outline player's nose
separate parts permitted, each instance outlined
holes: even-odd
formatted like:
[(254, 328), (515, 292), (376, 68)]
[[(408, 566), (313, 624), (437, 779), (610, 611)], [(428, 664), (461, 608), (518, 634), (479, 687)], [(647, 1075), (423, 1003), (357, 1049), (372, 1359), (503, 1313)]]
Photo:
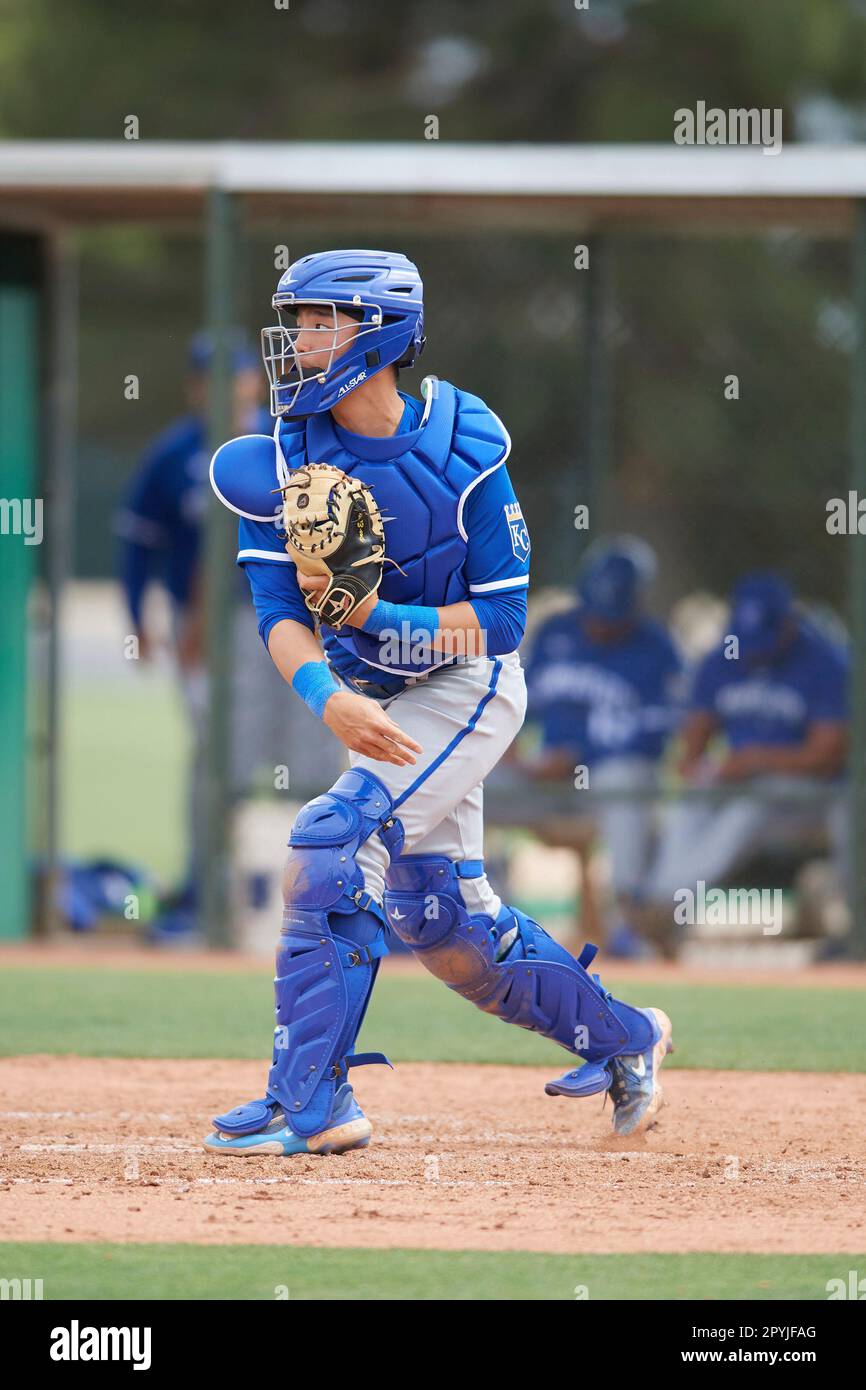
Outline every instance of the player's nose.
[(299, 353), (306, 354), (315, 353), (321, 351), (324, 345), (318, 336), (313, 332), (299, 335), (296, 341), (296, 349)]

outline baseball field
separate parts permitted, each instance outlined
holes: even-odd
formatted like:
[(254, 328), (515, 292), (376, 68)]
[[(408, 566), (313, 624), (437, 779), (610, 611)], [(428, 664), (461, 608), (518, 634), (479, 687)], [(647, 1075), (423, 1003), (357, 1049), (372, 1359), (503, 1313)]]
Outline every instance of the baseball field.
[(676, 1050), (664, 1072), (666, 1104), (646, 1136), (617, 1140), (601, 1097), (579, 1101), (545, 1097), (543, 1084), (568, 1064), (555, 1045), (478, 1013), (411, 962), (387, 960), (359, 1042), (386, 1051), (395, 1068), (372, 1067), (353, 1074), (356, 1091), (375, 1128), (369, 1149), (329, 1158), (219, 1157), (200, 1147), (213, 1113), (263, 1092), (271, 980), (261, 961), (235, 956), (162, 955), (91, 942), (4, 950), (0, 1005), (5, 1022), (0, 1067), (4, 1153), (0, 1191), (0, 1256), (8, 1277), (42, 1279), (45, 1298), (538, 1299), (827, 1299), (829, 1282), (866, 1276), (863, 1106), (866, 1102), (865, 969), (842, 965), (785, 976), (688, 973), (679, 965), (604, 969), (603, 979), (628, 1001), (659, 1006), (672, 1015)]

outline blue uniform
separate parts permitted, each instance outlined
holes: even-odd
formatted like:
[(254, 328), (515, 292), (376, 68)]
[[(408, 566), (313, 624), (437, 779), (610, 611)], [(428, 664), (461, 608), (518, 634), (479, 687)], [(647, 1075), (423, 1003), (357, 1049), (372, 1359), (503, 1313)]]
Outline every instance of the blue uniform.
[[(274, 467), (284, 476), (308, 461), (331, 463), (371, 485), (384, 518), (387, 554), (394, 564), (385, 567), (379, 595), (388, 602), (438, 607), (464, 600), (472, 602), (485, 633), (488, 656), (513, 651), (520, 642), (525, 619), (530, 547), (526, 525), (505, 465), (511, 443), (501, 423), (477, 398), (441, 382), (432, 390), (426, 411), (420, 402), (401, 393), (405, 410), (397, 434), (384, 438), (357, 437), (338, 427), (328, 415), (279, 422), (275, 435), (279, 451)], [(247, 570), (264, 642), (275, 623), (288, 617), (313, 628), (277, 516), (273, 522), (241, 517), (237, 562)], [(453, 658), (401, 651), (399, 663), (380, 659), (380, 639), (350, 627), (336, 631), (323, 624), (320, 632), (328, 662), (343, 679), (372, 681), (397, 694), (410, 678), (451, 662)]]
[(840, 722), (848, 719), (848, 654), (804, 621), (799, 621), (794, 640), (771, 660), (758, 664), (726, 657), (721, 647), (704, 658), (695, 675), (690, 708), (713, 715), (733, 749), (756, 745), (795, 746), (803, 743), (813, 722)]
[(210, 474), (216, 493), (241, 516), (239, 561), (249, 576), (263, 638), (283, 618), (312, 626), (281, 531), (274, 490), (308, 462), (330, 463), (370, 485), (385, 519), (387, 557), (380, 597), (406, 611), (469, 602), (485, 635), (483, 654), (442, 660), (427, 642), (385, 664), (377, 638), (355, 628), (319, 629), (328, 661), (347, 680), (368, 681), (405, 734), (421, 747), (417, 762), (393, 764), (353, 749), (350, 770), (300, 811), (292, 828), (284, 884), (285, 907), (275, 980), (277, 1030), (266, 1098), (218, 1116), (209, 1148), (273, 1146), (282, 1153), (309, 1151), (309, 1144), (339, 1144), (367, 1141), (346, 1077), (351, 1067), (383, 1058), (354, 1048), (385, 943), (385, 923), (440, 978), (485, 1011), (554, 1039), (590, 1066), (557, 1084), (556, 1094), (594, 1094), (612, 1085), (617, 1054), (642, 1052), (659, 1042), (656, 1018), (610, 997), (587, 972), (591, 948), (577, 961), (522, 912), (502, 902), (488, 881), (483, 864), (483, 781), (509, 748), (523, 720), (527, 692), (516, 648), (523, 632), (530, 553), (526, 524), (505, 467), (511, 441), (500, 421), (478, 398), (428, 378), (425, 407), (406, 396), (399, 431), (391, 437), (358, 438), (337, 427), (329, 413), (280, 420), (273, 439), (261, 436), (230, 441), (214, 455)]
[(137, 627), (140, 623), (144, 593), (150, 579), (159, 574), (177, 608), (188, 604), (199, 553), (200, 529), (207, 501), (207, 472), (209, 459), (203, 422), (193, 415), (174, 423), (159, 436), (145, 455), (130, 484), (115, 527), (122, 541), (121, 576), (130, 612)]
[[(351, 766), (327, 791), (302, 807), (288, 836), (291, 849), (283, 878), (284, 910), (274, 980), (276, 1028), (265, 1097), (231, 1109), (213, 1120), (217, 1132), (205, 1141), (207, 1149), (240, 1153), (340, 1152), (367, 1144), (371, 1128), (352, 1094), (350, 1068), (386, 1059), (380, 1054), (356, 1050), (380, 958), (387, 952), (386, 927), (408, 945), (435, 977), (490, 1014), (553, 1039), (588, 1063), (548, 1086), (552, 1094), (613, 1094), (616, 1122), (622, 1134), (651, 1117), (662, 1098), (653, 1078), (671, 1032), (665, 1017), (615, 1000), (588, 971), (595, 948), (583, 951), (578, 961), (531, 919), (500, 900), (486, 878), (483, 861), (483, 781), (512, 743), (526, 712), (525, 680), (516, 649), (523, 632), (530, 549), (526, 525), (504, 465), (511, 446), (502, 422), (476, 397), (428, 377), (421, 386), (426, 406), (406, 396), (396, 434), (373, 438), (350, 435), (334, 421), (331, 410), (384, 368), (411, 366), (424, 347), (423, 284), (416, 266), (400, 252), (358, 249), (312, 253), (295, 262), (282, 276), (272, 302), (280, 323), (262, 331), (276, 432), (226, 442), (211, 460), (211, 480), (218, 497), (242, 517), (238, 561), (248, 571), (262, 638), (284, 620), (312, 627), (281, 532), (273, 494), (291, 483), (292, 470), (328, 463), (373, 489), (385, 526), (385, 565), (369, 630), (322, 625), (320, 635), (329, 664), (384, 704), (418, 759), (391, 757), (387, 737), (364, 736), (363, 731), (388, 728), (363, 697), (354, 703), (333, 693), (317, 703), (312, 687), (294, 686), (320, 716), (341, 697), (357, 717), (358, 737), (346, 736)], [(440, 621), (436, 609), (471, 604), (483, 634), (483, 651), (442, 656), (434, 640)], [(388, 633), (385, 623), (417, 625), (425, 640)], [(340, 346), (339, 310), (359, 326)], [(300, 666), (311, 677), (329, 679), (318, 661)], [(319, 347), (329, 354), (327, 369), (316, 368)], [(469, 622), (456, 626), (468, 639), (476, 630)], [(316, 334), (312, 361), (305, 337)]]
[(593, 767), (612, 757), (632, 756), (656, 760), (662, 755), (665, 739), (675, 719), (677, 681), (682, 667), (674, 646), (663, 626), (648, 618), (637, 619), (631, 631), (621, 641), (601, 643), (587, 636), (578, 608), (549, 618), (537, 633), (527, 671), (530, 717), (539, 720), (545, 748), (567, 749), (577, 762)]
[[(825, 825), (842, 880), (847, 875), (846, 812), (843, 777), (831, 778), (766, 772), (749, 778), (747, 786), (722, 803), (689, 801), (669, 807), (658, 857), (651, 876), (649, 896), (668, 909), (675, 893), (684, 887), (696, 892), (698, 883), (717, 885), (744, 859), (766, 845), (811, 843), (816, 828)], [(690, 703), (691, 711), (711, 715), (733, 750), (759, 746), (781, 748), (802, 746), (815, 722), (841, 722), (847, 719), (847, 653), (838, 645), (784, 609), (783, 620), (795, 622), (794, 637), (771, 655), (749, 658), (743, 654), (742, 639), (739, 658), (725, 658), (723, 646), (706, 655), (695, 673)], [(766, 642), (762, 628), (769, 627), (769, 638), (784, 639), (784, 626), (771, 627), (758, 614), (754, 627)], [(739, 615), (735, 603), (733, 631), (747, 632), (741, 601)], [(788, 795), (791, 791), (812, 794), (810, 800)]]

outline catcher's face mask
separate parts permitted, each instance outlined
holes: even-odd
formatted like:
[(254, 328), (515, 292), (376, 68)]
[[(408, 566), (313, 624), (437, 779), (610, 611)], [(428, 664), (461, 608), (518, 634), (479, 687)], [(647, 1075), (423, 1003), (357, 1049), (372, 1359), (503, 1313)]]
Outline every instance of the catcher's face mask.
[(379, 333), (383, 321), (382, 310), (376, 305), (358, 307), (350, 302), (298, 300), (291, 296), (275, 296), (273, 301), (280, 324), (262, 330), (262, 354), (270, 386), (272, 415), (287, 415), (304, 404), (300, 393), (320, 395), (320, 389), (338, 376), (347, 378), (337, 389), (337, 398), (362, 383), (368, 372), (348, 370), (363, 362), (366, 336)]

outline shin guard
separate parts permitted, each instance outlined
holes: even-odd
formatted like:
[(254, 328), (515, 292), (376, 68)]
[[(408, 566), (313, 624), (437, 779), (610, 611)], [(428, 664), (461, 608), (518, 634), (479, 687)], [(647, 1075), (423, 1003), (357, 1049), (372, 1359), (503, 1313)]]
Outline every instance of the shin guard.
[(378, 778), (364, 770), (354, 769), (341, 775), (330, 791), (303, 806), (292, 828), (284, 884), (284, 916), (276, 958), (274, 1050), (266, 1097), (218, 1119), (218, 1128), (227, 1133), (251, 1133), (265, 1126), (276, 1107), (283, 1110), (288, 1125), (299, 1136), (312, 1136), (326, 1129), (332, 1117), (336, 1095), (351, 1066), (388, 1060), (378, 1053), (355, 1054), (354, 1046), (367, 1006), (381, 957), (387, 954), (384, 911), (364, 890), (363, 875), (354, 857), (361, 844), (378, 831), (391, 855), (398, 856), (402, 843), (402, 826), (391, 814), (391, 796)]
[(588, 945), (577, 960), (520, 910), (503, 905), (496, 922), (484, 914), (469, 914), (460, 891), (460, 877), (480, 876), (483, 866), (474, 862), (464, 867), (440, 856), (407, 855), (392, 863), (388, 873), (384, 907), (392, 929), (409, 946), (428, 970), (465, 998), (504, 1021), (538, 1032), (591, 1064), (583, 1070), (587, 1094), (605, 1089), (611, 1080), (605, 1065), (615, 1055), (641, 1052), (652, 1042), (652, 1026), (643, 1012), (614, 998), (587, 969), (596, 951)]

